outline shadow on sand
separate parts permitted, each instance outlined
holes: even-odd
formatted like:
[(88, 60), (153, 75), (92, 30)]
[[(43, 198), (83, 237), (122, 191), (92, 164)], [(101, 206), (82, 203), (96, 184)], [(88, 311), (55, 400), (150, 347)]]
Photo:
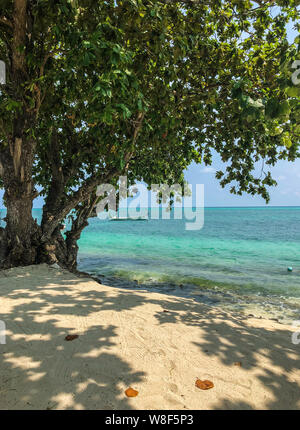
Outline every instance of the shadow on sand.
[[(151, 293), (143, 294), (112, 288), (113, 295), (101, 290), (101, 285), (93, 289), (75, 288), (80, 284), (87, 281), (64, 272), (61, 276), (55, 269), (46, 268), (41, 272), (33, 267), (29, 269), (18, 269), (2, 272), (0, 280), (0, 301), (7, 303), (0, 310), (0, 319), (6, 323), (7, 333), (7, 344), (0, 346), (0, 409), (54, 409), (58, 408), (105, 409), (131, 409), (131, 404), (124, 394), (124, 388), (135, 385), (147, 377), (147, 373), (134, 371), (130, 364), (111, 351), (117, 341), (117, 324), (101, 325), (101, 312), (109, 312), (113, 315), (146, 304), (158, 305), (167, 311), (154, 312), (157, 324), (171, 326), (179, 323), (205, 331), (200, 341), (196, 338), (193, 344), (209, 357), (217, 357), (226, 366), (232, 366), (232, 362), (242, 362), (245, 370), (258, 366), (258, 354), (273, 366), (260, 369), (253, 384), (260, 382), (272, 393), (267, 405), (267, 409), (295, 409), (299, 407), (300, 390), (295, 374), (299, 382), (300, 347), (291, 343), (291, 332), (279, 328), (270, 335), (270, 331), (260, 327), (249, 327), (242, 315), (230, 315), (215, 311), (190, 300), (161, 295), (161, 300)], [(216, 402), (215, 409), (249, 409), (252, 405), (246, 401), (237, 402), (224, 398)], [(81, 336), (73, 342), (65, 342), (66, 334), (74, 333), (74, 326)], [(87, 323), (97, 313), (97, 318)]]

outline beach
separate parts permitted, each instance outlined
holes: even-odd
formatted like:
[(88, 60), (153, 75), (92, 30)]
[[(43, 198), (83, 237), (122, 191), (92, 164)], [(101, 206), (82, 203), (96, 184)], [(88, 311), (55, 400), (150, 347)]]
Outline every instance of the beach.
[[(292, 334), (298, 330), (290, 324), (281, 324), (273, 320), (248, 316), (241, 313), (225, 312), (219, 308), (199, 303), (192, 299), (143, 290), (132, 290), (103, 285), (88, 277), (80, 277), (66, 271), (45, 265), (39, 265), (0, 271), (0, 318), (6, 325), (6, 344), (0, 344), (0, 410), (37, 409), (41, 410), (68, 409), (104, 409), (108, 410), (133, 409), (176, 409), (180, 410), (207, 409), (300, 409), (300, 345), (292, 344)], [(202, 390), (195, 386), (196, 379), (212, 381), (214, 385), (210, 390)], [(130, 387), (139, 392), (133, 399), (126, 396), (125, 390)], [(79, 335), (76, 339), (69, 341), (64, 340), (69, 335)]]
[[(79, 241), (78, 270), (89, 273), (106, 285), (134, 290), (146, 289), (152, 292), (175, 295), (184, 298), (191, 298), (200, 303), (213, 306), (230, 313), (235, 312), (277, 319), (285, 325), (300, 319), (300, 283), (299, 252), (300, 232), (299, 227), (300, 207), (262, 207), (224, 208), (205, 208), (205, 221), (203, 229), (193, 232), (185, 230), (185, 219), (174, 219), (174, 211), (168, 214), (171, 219), (164, 219), (162, 213), (160, 219), (151, 219), (151, 209), (149, 209), (149, 220), (144, 222), (133, 221), (102, 221), (97, 217), (89, 218), (89, 224), (84, 230)], [(41, 223), (42, 209), (33, 209), (33, 216)], [(0, 211), (1, 218), (5, 218), (5, 210)], [(72, 226), (66, 222), (66, 232)], [(293, 267), (293, 272), (287, 271), (287, 267)], [(119, 215), (124, 216), (122, 210)]]

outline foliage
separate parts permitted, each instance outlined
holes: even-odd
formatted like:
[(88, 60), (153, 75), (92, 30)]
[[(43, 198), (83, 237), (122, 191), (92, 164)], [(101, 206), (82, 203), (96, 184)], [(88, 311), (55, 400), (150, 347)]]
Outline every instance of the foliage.
[[(232, 183), (231, 192), (259, 194), (268, 201), (267, 187), (275, 183), (269, 171), (256, 178), (254, 171), (257, 162), (272, 166), (280, 159), (294, 160), (298, 156), (300, 91), (291, 84), (291, 61), (299, 56), (299, 40), (290, 46), (287, 40), (287, 23), (298, 18), (297, 1), (205, 1), (83, 0), (28, 0), (28, 27), (26, 46), (19, 48), (25, 52), (27, 69), (21, 91), (16, 94), (9, 79), (12, 37), (9, 26), (0, 21), (0, 56), (8, 63), (8, 82), (0, 95), (0, 140), (5, 146), (19, 110), (35, 111), (36, 120), (27, 126), (26, 133), (36, 141), (34, 183), (42, 187), (42, 193), (47, 199), (55, 183), (62, 185), (55, 202), (56, 215), (61, 222), (71, 208), (81, 209), (88, 193), (92, 193), (98, 183), (108, 180), (113, 183), (119, 175), (127, 173), (130, 184), (140, 179), (148, 183), (183, 183), (183, 172), (192, 161), (211, 164), (214, 149), (227, 166), (225, 171), (216, 174), (222, 186)], [(12, 20), (13, 0), (2, 0), (0, 8), (0, 16)]]

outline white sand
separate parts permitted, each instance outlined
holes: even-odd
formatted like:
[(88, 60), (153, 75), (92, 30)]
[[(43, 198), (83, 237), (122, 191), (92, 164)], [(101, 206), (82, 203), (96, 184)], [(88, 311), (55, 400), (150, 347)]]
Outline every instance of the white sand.
[[(162, 294), (124, 290), (101, 285), (89, 279), (79, 278), (67, 272), (43, 265), (0, 271), (0, 319), (6, 323), (7, 333), (6, 345), (0, 345), (0, 409), (250, 409), (300, 409), (300, 345), (293, 345), (291, 338), (293, 328), (263, 319), (246, 319), (241, 315), (226, 314), (190, 300)], [(211, 380), (215, 386), (212, 390), (202, 391), (194, 386), (197, 378)], [(139, 391), (139, 396), (130, 399), (125, 396), (124, 390), (130, 386)], [(64, 341), (66, 334), (79, 334), (79, 338), (71, 342)], [(235, 366), (234, 362), (242, 362), (242, 367)]]

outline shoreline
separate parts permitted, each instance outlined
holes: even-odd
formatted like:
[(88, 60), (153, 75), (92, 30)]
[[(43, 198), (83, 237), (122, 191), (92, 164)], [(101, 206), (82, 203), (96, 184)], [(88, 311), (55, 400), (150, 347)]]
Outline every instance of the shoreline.
[[(0, 409), (179, 409), (300, 409), (300, 345), (292, 344), (292, 335), (298, 329), (268, 319), (248, 317), (238, 313), (231, 313), (202, 304), (192, 299), (138, 289), (133, 290), (103, 285), (90, 275), (82, 273), (76, 275), (62, 269), (39, 265), (0, 271), (0, 319), (6, 323), (6, 345), (0, 345)], [(214, 388), (207, 391), (199, 390), (195, 385), (196, 378), (212, 380)], [(127, 387), (132, 387), (140, 392), (136, 398), (128, 399), (124, 393)], [(78, 334), (79, 338), (71, 342), (63, 340), (69, 334)]]
[(165, 295), (174, 295), (175, 297), (188, 298), (208, 306), (215, 307), (220, 307), (231, 314), (235, 313), (260, 319), (264, 319), (276, 321), (281, 324), (290, 324), (294, 321), (299, 319), (300, 313), (300, 298), (284, 296), (273, 294), (260, 295), (246, 290), (244, 294), (240, 293), (241, 286), (236, 285), (225, 282), (221, 284), (204, 278), (198, 278), (198, 284), (186, 282), (182, 279), (177, 283), (165, 281), (157, 281), (149, 279), (144, 281), (138, 279), (133, 279), (112, 275), (97, 274), (94, 272), (76, 271), (75, 275), (89, 277), (99, 283), (127, 290), (154, 292)]
[[(162, 283), (161, 285), (154, 284), (155, 288), (153, 290), (153, 285), (145, 283), (141, 284), (137, 281), (131, 281), (116, 277), (107, 277), (101, 274), (102, 275), (97, 276), (87, 272), (78, 270), (77, 269), (71, 272), (62, 268), (56, 264), (48, 266), (51, 268), (66, 271), (75, 275), (76, 277), (81, 278), (89, 279), (101, 285), (107, 286), (111, 288), (117, 288), (134, 291), (156, 293), (163, 295), (169, 295), (170, 291), (164, 291), (165, 287), (170, 287), (170, 285)], [(269, 321), (274, 321), (280, 324), (290, 325), (294, 320), (290, 318), (286, 320), (281, 320), (270, 316), (248, 313), (248, 314), (241, 310), (227, 310), (225, 312), (237, 317), (241, 316), (245, 318), (261, 319)], [(197, 302), (196, 298), (191, 296), (184, 296), (176, 295), (173, 290), (171, 294), (178, 298), (187, 298)], [(178, 286), (181, 290), (185, 287), (196, 287), (193, 285), (187, 284)], [(216, 304), (208, 304), (204, 302), (199, 302), (207, 306), (214, 308)], [(212, 287), (207, 287), (206, 290), (210, 292), (212, 291)], [(177, 289), (178, 285), (171, 284), (171, 286)], [(212, 281), (208, 281), (212, 284), (216, 284)], [(101, 283), (103, 279), (105, 283)], [(208, 280), (202, 279), (206, 281)]]

